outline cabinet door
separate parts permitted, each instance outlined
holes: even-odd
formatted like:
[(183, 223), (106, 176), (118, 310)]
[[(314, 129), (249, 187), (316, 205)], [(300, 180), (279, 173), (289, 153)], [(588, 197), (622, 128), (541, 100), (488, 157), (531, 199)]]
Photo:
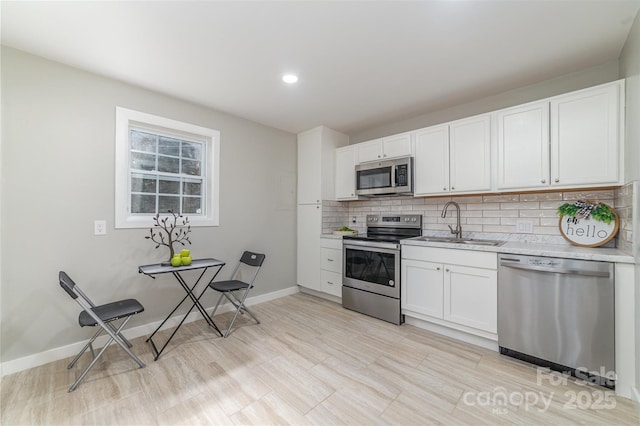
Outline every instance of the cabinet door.
[(491, 150), (490, 129), (490, 115), (487, 114), (457, 121), (450, 124), (450, 176), (451, 192), (491, 191), (491, 165), (490, 154)]
[(297, 284), (304, 287), (319, 291), (321, 290), (320, 279), (320, 246), (321, 224), (322, 218), (320, 205), (310, 205), (298, 205), (297, 214)]
[(323, 270), (321, 272), (321, 291), (332, 295), (338, 297), (342, 297), (342, 277), (341, 273), (337, 273), (329, 271)]
[(415, 131), (414, 135), (415, 143), (414, 176), (415, 189), (414, 190), (415, 195), (422, 195), (441, 194), (448, 193), (449, 189), (449, 127), (446, 125), (440, 125)]
[(456, 323), (493, 333), (497, 333), (497, 272), (493, 270), (456, 266), (443, 265), (445, 269), (444, 278), (444, 319)]
[(498, 189), (507, 189), (530, 188), (549, 186), (549, 102), (545, 101), (503, 110), (497, 113), (498, 139), (497, 151), (498, 155)]
[(443, 266), (439, 264), (428, 262), (402, 259), (401, 296), (402, 309), (442, 319), (443, 317)]
[(551, 99), (551, 185), (562, 186), (573, 185), (620, 184), (619, 167), (620, 109), (621, 83), (600, 86)]
[(356, 145), (349, 146), (336, 149), (336, 163), (335, 194), (337, 200), (344, 200), (357, 199), (356, 192), (355, 193), (356, 186), (355, 169), (357, 157)]
[(379, 160), (383, 158), (382, 143), (381, 139), (374, 140), (356, 144), (358, 151), (358, 163), (362, 163), (371, 161), (375, 161)]
[(412, 154), (411, 145), (411, 133), (403, 133), (400, 134), (382, 138), (382, 145), (383, 157), (386, 159), (409, 156)]
[(298, 169), (297, 204), (306, 204), (319, 203), (321, 200), (321, 160), (322, 150), (321, 129), (317, 128), (298, 135), (298, 141), (297, 145), (298, 151)]
[(320, 265), (321, 269), (329, 271), (338, 273), (342, 273), (342, 251), (336, 249), (321, 247), (321, 258)]

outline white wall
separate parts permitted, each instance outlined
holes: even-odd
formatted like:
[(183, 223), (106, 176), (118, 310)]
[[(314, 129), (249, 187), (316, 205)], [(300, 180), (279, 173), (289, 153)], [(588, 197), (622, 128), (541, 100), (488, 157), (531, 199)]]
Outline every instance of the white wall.
[(427, 111), (423, 114), (410, 119), (383, 125), (350, 135), (351, 144), (425, 127), (488, 112), (577, 90), (618, 79), (618, 61), (612, 61), (585, 70), (494, 95), (471, 102), (436, 111)]
[[(154, 280), (138, 274), (136, 266), (164, 260), (168, 253), (144, 239), (148, 229), (127, 230), (114, 228), (114, 141), (115, 107), (120, 106), (220, 130), (221, 140), (220, 227), (193, 228), (191, 249), (194, 257), (214, 257), (230, 262), (220, 276), (227, 276), (243, 250), (250, 249), (266, 253), (267, 257), (253, 296), (268, 293), (295, 286), (295, 212), (296, 136), (291, 134), (183, 101), (72, 68), (15, 50), (2, 48), (2, 196), (1, 205), (2, 231), (0, 249), (3, 255), (1, 273), (2, 363), (79, 341), (91, 332), (77, 328), (78, 307), (60, 288), (57, 281), (58, 270), (66, 270), (97, 303), (119, 298), (136, 297), (146, 307), (145, 312), (131, 320), (131, 327), (161, 320), (185, 293), (170, 275)], [(104, 236), (93, 236), (93, 221), (106, 218), (108, 234)], [(205, 305), (212, 306), (215, 299), (213, 294), (204, 297)]]
[(625, 157), (625, 182), (633, 182), (633, 251), (636, 259), (635, 276), (635, 342), (636, 364), (636, 398), (640, 403), (640, 118), (640, 14), (638, 14), (632, 27), (620, 57), (620, 77), (626, 78), (626, 125), (625, 140), (626, 144)]

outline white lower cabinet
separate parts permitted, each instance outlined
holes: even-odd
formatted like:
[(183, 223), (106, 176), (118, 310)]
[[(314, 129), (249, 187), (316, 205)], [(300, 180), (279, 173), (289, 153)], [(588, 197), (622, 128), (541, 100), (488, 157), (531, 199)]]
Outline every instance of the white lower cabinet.
[(421, 261), (402, 259), (402, 275), (401, 282), (404, 283), (401, 289), (402, 305), (403, 310), (414, 312), (438, 318), (443, 318), (443, 268), (441, 264)]
[(402, 251), (402, 278), (401, 301), (403, 314), (457, 329), (469, 333), (488, 337), (497, 334), (497, 254), (493, 253), (428, 247), (408, 246), (404, 245)]
[(444, 265), (444, 306), (443, 319), (459, 324), (497, 334), (497, 271), (480, 268), (455, 265)]
[(342, 297), (342, 243), (341, 239), (329, 238), (321, 238), (321, 245), (320, 250), (321, 254), (320, 263), (321, 268), (320, 273), (321, 282), (320, 287), (320, 291), (337, 297)]

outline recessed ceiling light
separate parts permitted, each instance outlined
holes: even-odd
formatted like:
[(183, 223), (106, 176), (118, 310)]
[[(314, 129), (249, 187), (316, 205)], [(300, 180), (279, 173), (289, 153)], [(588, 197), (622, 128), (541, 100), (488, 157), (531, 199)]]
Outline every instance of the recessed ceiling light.
[(292, 84), (296, 83), (298, 82), (298, 78), (296, 75), (292, 74), (287, 74), (283, 75), (282, 79), (285, 83)]

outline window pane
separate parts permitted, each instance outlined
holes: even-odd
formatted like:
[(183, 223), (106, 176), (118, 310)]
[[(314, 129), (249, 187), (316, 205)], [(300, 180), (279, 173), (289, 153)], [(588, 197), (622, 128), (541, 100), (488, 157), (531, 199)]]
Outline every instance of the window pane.
[(194, 176), (200, 176), (201, 174), (201, 163), (200, 161), (196, 161), (183, 159), (182, 164), (182, 173), (187, 175)]
[(168, 212), (169, 209), (176, 213), (180, 213), (180, 198), (177, 196), (159, 196), (158, 212), (162, 214)]
[(202, 214), (201, 205), (201, 197), (184, 197), (183, 200), (183, 214)]
[(143, 175), (132, 175), (131, 182), (131, 191), (134, 192), (156, 193), (156, 178)]
[(159, 193), (166, 194), (180, 194), (180, 180), (174, 179), (160, 178), (159, 183)]
[(202, 153), (202, 145), (200, 144), (185, 142), (183, 142), (182, 147), (182, 155), (184, 158), (188, 158), (200, 160)]
[(141, 151), (155, 153), (156, 151), (156, 146), (157, 136), (150, 134), (134, 130), (131, 130), (130, 141), (131, 139), (131, 149)]
[(175, 173), (179, 173), (179, 166), (180, 162), (178, 158), (164, 157), (158, 156), (158, 172)]
[(180, 143), (181, 141), (177, 139), (164, 137), (160, 137), (159, 144), (159, 148), (158, 150), (159, 154), (171, 155), (176, 157), (180, 155)]
[(155, 203), (156, 195), (149, 195), (131, 194), (131, 213), (156, 213), (156, 207)]
[(146, 154), (142, 153), (132, 152), (131, 155), (131, 168), (133, 169), (149, 171), (155, 170), (155, 160), (156, 156), (153, 154)]
[(201, 180), (199, 181), (185, 181), (183, 184), (183, 193), (186, 195), (201, 195), (202, 193), (202, 182)]

